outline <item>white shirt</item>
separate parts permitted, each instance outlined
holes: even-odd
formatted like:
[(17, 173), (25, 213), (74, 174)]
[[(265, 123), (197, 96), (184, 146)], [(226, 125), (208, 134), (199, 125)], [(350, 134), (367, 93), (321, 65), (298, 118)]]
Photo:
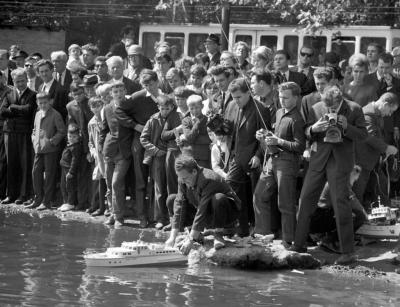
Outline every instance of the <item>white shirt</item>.
[(35, 81), (37, 77), (37, 76), (32, 77), (34, 78), (29, 78), (28, 76), (28, 86), (31, 90), (36, 91), (35, 86)]
[(60, 83), (63, 87), (66, 73), (66, 70), (64, 70), (61, 74), (57, 72), (55, 72), (54, 76), (59, 83)]
[(42, 91), (44, 91), (48, 94), (51, 87), (55, 79), (53, 78), (54, 79), (50, 79), (52, 80), (48, 82), (43, 84), (42, 89)]

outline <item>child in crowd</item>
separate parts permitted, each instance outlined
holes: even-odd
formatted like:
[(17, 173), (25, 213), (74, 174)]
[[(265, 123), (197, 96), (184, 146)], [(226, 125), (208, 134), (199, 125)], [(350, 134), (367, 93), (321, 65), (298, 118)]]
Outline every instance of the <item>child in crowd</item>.
[(192, 156), (200, 166), (207, 168), (211, 168), (210, 153), (210, 145), (211, 141), (207, 131), (207, 117), (202, 112), (203, 105), (201, 96), (197, 95), (192, 95), (188, 97), (187, 103), (190, 114), (183, 118), (182, 123), (183, 133), (180, 137), (183, 146), (182, 149), (182, 153)]
[(82, 66), (82, 64), (80, 58), (82, 51), (80, 46), (76, 44), (73, 44), (69, 46), (68, 51), (69, 59), (68, 57), (67, 68), (70, 69), (71, 69), (72, 65), (78, 66)]
[(174, 90), (178, 87), (180, 86), (184, 86), (185, 84), (185, 77), (182, 71), (183, 70), (181, 70), (177, 68), (170, 68), (166, 74), (166, 78), (170, 87)]
[(80, 141), (80, 136), (79, 127), (75, 124), (69, 124), (68, 129), (67, 136), (68, 142), (62, 153), (60, 163), (62, 171), (61, 174), (61, 190), (64, 204), (58, 209), (63, 212), (66, 211), (73, 210), (77, 204), (77, 171), (78, 171), (82, 153), (82, 145)]
[(35, 116), (34, 125), (32, 136), (33, 147), (35, 154), (32, 174), (33, 180), (33, 186), (35, 195), (34, 202), (26, 208), (37, 208), (37, 210), (44, 210), (50, 208), (50, 202), (54, 197), (58, 162), (60, 149), (60, 143), (65, 136), (65, 124), (60, 114), (51, 106), (50, 97), (46, 92), (41, 92), (36, 95), (37, 100), (38, 110)]
[(194, 92), (184, 86), (179, 86), (181, 87), (177, 87), (174, 91), (175, 102), (177, 106), (177, 111), (181, 116), (181, 118), (185, 117), (188, 113), (188, 109), (187, 102), (188, 97), (194, 94)]
[(100, 133), (102, 126), (102, 117), (101, 115), (103, 108), (104, 101), (100, 98), (97, 97), (89, 99), (89, 106), (94, 115), (88, 124), (89, 143), (88, 141), (90, 154), (95, 164), (92, 177), (93, 182), (92, 187), (93, 192), (90, 211), (92, 216), (104, 215), (106, 209), (105, 198), (107, 188), (105, 180), (105, 169), (104, 158), (99, 146)]
[(155, 228), (159, 230), (169, 223), (169, 215), (166, 204), (166, 200), (168, 195), (167, 191), (166, 176), (166, 170), (165, 166), (167, 149), (167, 143), (161, 139), (161, 134), (168, 116), (174, 108), (174, 103), (172, 99), (164, 96), (162, 96), (157, 99), (158, 103), (159, 112), (151, 116), (144, 127), (140, 137), (140, 141), (146, 152), (146, 156), (151, 157), (151, 161), (147, 161), (151, 167), (150, 175), (154, 182), (155, 204), (155, 216), (157, 223)]
[(208, 74), (207, 73), (203, 66), (197, 65), (195, 65), (191, 67), (190, 74), (189, 85), (186, 87), (192, 90), (198, 95), (203, 95), (203, 91), (202, 86), (204, 77)]
[(218, 174), (225, 179), (227, 178), (228, 165), (229, 151), (226, 140), (226, 136), (214, 133), (216, 132), (209, 131), (209, 136), (212, 141), (211, 156), (211, 162), (212, 170)]
[(204, 105), (202, 112), (204, 115), (209, 116), (209, 115), (219, 113), (221, 109), (221, 105), (219, 100), (214, 99), (214, 97), (218, 92), (219, 90), (217, 85), (214, 80), (211, 76), (209, 76), (205, 78), (203, 85), (203, 94), (207, 99), (203, 101), (203, 105)]

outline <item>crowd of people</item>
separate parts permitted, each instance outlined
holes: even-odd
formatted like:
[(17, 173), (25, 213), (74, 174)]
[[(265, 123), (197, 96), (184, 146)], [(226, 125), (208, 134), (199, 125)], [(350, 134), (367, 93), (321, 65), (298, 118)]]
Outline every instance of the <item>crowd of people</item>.
[(193, 57), (172, 58), (170, 44), (162, 42), (155, 45), (156, 57), (149, 59), (140, 45), (134, 44), (133, 29), (126, 27), (122, 39), (103, 56), (94, 44), (68, 46), (68, 52), (53, 50), (49, 59), (43, 59), (40, 53), (28, 53), (14, 45), (8, 50), (0, 50), (0, 195), (2, 204), (14, 203), (35, 210), (85, 211), (93, 216), (107, 215), (107, 225), (122, 226), (127, 213), (127, 199), (134, 199), (134, 210), (141, 226), (172, 231), (166, 244), (173, 245), (179, 232), (188, 226), (190, 233), (181, 248), (187, 254), (195, 241), (201, 240), (204, 230), (213, 230), (215, 249), (225, 245), (224, 235), (252, 236), (253, 240), (261, 240), (267, 236), (280, 237), (285, 248), (301, 252), (317, 241), (323, 246), (340, 254), (339, 263), (351, 262), (354, 258), (354, 232), (366, 220), (366, 211), (372, 202), (379, 200), (387, 204), (397, 190), (398, 148), (400, 121), (398, 111), (400, 82), (393, 68), (394, 59), (400, 56), (400, 49), (393, 50), (393, 55), (374, 43), (369, 44), (366, 54), (355, 54), (344, 60), (334, 52), (326, 53), (324, 67), (311, 67), (311, 60), (315, 55), (312, 46), (305, 45), (300, 48), (299, 65), (289, 68), (290, 54), (284, 50), (273, 51), (264, 45), (252, 51), (245, 42), (236, 42), (232, 51), (220, 50), (219, 37), (210, 33), (204, 43), (206, 51)]

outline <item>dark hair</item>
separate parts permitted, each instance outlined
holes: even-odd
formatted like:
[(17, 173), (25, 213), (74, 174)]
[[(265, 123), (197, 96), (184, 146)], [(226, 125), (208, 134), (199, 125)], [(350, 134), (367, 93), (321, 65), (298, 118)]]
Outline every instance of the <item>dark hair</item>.
[(93, 97), (89, 99), (88, 103), (89, 107), (94, 108), (96, 108), (103, 105), (104, 104), (102, 99), (99, 97)]
[(93, 55), (97, 56), (99, 54), (99, 50), (97, 46), (93, 44), (89, 43), (90, 44), (87, 44), (83, 46), (82, 47), (82, 51), (85, 50), (90, 51)]
[(310, 45), (303, 45), (300, 49), (300, 54), (303, 48), (306, 48), (312, 50), (312, 55), (314, 55), (314, 48)]
[(199, 53), (195, 55), (194, 60), (196, 64), (199, 64), (199, 60), (200, 61), (203, 63), (210, 63), (210, 60), (207, 54), (205, 53)]
[(140, 73), (139, 77), (140, 83), (145, 84), (147, 84), (152, 81), (158, 81), (158, 77), (156, 72), (152, 70), (148, 69), (143, 69)]
[(239, 79), (235, 79), (229, 84), (228, 91), (231, 93), (233, 93), (239, 90), (243, 93), (245, 93), (249, 91), (249, 88), (246, 79), (242, 78), (237, 78)]
[(158, 106), (175, 106), (174, 100), (171, 98), (165, 95), (161, 95), (157, 97), (157, 100)]
[(196, 64), (197, 65), (193, 65), (190, 70), (190, 74), (196, 76), (203, 78), (207, 75), (207, 73), (205, 69), (201, 66)]
[(214, 88), (214, 87), (218, 88), (218, 87), (215, 82), (215, 81), (211, 76), (207, 75), (204, 80), (203, 83), (203, 90), (209, 89), (210, 88)]
[(108, 61), (107, 60), (107, 57), (103, 56), (98, 56), (95, 58), (95, 62), (99, 61), (104, 62)]
[(50, 70), (53, 70), (54, 68), (54, 66), (52, 62), (48, 59), (41, 59), (43, 60), (39, 60), (36, 64), (37, 71), (38, 69), (39, 71), (39, 67), (43, 66), (48, 65)]
[(287, 60), (290, 60), (290, 56), (288, 52), (286, 50), (280, 49), (281, 50), (277, 50), (275, 53), (275, 55), (276, 55), (280, 54), (285, 56)]
[(301, 90), (298, 84), (294, 82), (285, 82), (279, 85), (279, 91), (290, 90), (293, 96), (295, 96), (299, 97), (301, 94)]
[(384, 52), (384, 48), (379, 44), (375, 42), (370, 42), (367, 46), (367, 50), (369, 46), (372, 46), (376, 48), (378, 52), (378, 54), (382, 54), (380, 53)]
[(231, 71), (227, 69), (227, 68), (220, 65), (217, 65), (210, 68), (208, 73), (213, 76), (217, 76), (223, 74), (224, 74), (226, 78), (229, 78), (231, 75)]
[(385, 63), (390, 63), (391, 65), (393, 64), (393, 60), (394, 60), (393, 56), (389, 53), (384, 52), (379, 55), (379, 60), (381, 60)]
[(180, 86), (174, 89), (174, 95), (180, 98), (187, 98), (196, 93), (192, 90), (187, 88), (188, 87), (182, 86)]
[(194, 171), (192, 170), (199, 170), (199, 167), (195, 159), (192, 157), (184, 155), (180, 155), (182, 156), (177, 157), (175, 161), (175, 171), (180, 171), (185, 170), (191, 173)]
[(43, 57), (41, 53), (37, 52), (30, 54), (31, 57), (39, 57), (37, 58), (43, 59)]
[(271, 85), (272, 85), (273, 78), (272, 74), (268, 71), (261, 69), (256, 69), (252, 74), (251, 76), (256, 78), (257, 82), (264, 81), (266, 84)]
[(159, 53), (155, 55), (155, 61), (159, 61), (163, 59), (164, 59), (168, 62), (170, 62), (174, 63), (170, 55), (166, 53)]
[(130, 25), (128, 25), (124, 26), (121, 30), (120, 35), (120, 37), (123, 37), (133, 31), (135, 31), (135, 28), (134, 27)]
[(84, 89), (81, 85), (81, 84), (74, 82), (72, 82), (70, 86), (70, 92), (72, 92), (72, 93), (77, 91), (80, 90), (84, 91)]
[(332, 68), (328, 67), (322, 67), (316, 69), (313, 74), (313, 77), (318, 79), (323, 78), (325, 78), (327, 82), (331, 81), (334, 75)]
[(186, 81), (186, 78), (182, 70), (174, 67), (173, 67), (169, 69), (166, 74), (166, 79), (168, 80), (172, 74), (172, 78), (177, 75), (180, 79)]
[(42, 92), (38, 92), (36, 95), (36, 98), (39, 99), (45, 99), (49, 100), (50, 98), (49, 94), (47, 92), (43, 91), (40, 91)]

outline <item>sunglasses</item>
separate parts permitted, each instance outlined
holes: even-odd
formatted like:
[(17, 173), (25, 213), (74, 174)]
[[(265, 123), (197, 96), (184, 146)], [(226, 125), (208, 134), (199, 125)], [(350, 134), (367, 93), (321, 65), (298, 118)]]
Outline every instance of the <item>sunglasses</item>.
[(300, 52), (300, 55), (304, 57), (306, 56), (310, 58), (314, 55), (312, 54), (301, 52)]

